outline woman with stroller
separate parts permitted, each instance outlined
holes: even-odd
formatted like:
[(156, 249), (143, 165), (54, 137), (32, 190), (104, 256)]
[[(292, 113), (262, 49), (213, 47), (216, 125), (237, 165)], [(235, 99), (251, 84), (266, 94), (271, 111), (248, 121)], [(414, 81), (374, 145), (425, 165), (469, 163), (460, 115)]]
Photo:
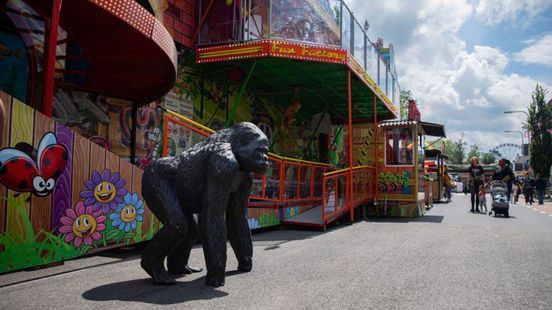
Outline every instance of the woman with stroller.
[(480, 213), (479, 206), (479, 190), (480, 186), (484, 184), (484, 170), (479, 161), (478, 157), (472, 157), (470, 160), (470, 166), (468, 171), (469, 173), (468, 183), (470, 192), (471, 200), (471, 207), (470, 212), (475, 212)]

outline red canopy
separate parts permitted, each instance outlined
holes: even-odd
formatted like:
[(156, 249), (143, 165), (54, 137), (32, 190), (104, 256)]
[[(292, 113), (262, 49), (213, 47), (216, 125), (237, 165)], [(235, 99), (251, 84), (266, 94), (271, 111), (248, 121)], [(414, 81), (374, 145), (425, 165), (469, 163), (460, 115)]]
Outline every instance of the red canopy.
[[(88, 69), (81, 72), (64, 72), (68, 74), (77, 74), (86, 77), (84, 84), (77, 86), (86, 90), (143, 103), (163, 96), (173, 87), (176, 77), (176, 49), (172, 38), (165, 28), (155, 17), (133, 0), (71, 0), (62, 2), (59, 24), (67, 33), (69, 38), (77, 42), (84, 53), (84, 57), (88, 64)], [(26, 0), (27, 3), (48, 20), (52, 1), (38, 0)]]

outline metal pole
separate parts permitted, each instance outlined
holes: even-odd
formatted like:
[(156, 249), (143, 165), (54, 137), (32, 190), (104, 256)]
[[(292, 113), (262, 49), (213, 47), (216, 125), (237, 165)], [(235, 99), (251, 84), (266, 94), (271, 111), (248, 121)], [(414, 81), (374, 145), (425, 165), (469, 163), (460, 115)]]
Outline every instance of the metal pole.
[(379, 141), (378, 136), (379, 138), (377, 123), (377, 99), (375, 94), (374, 93), (373, 111), (374, 133), (374, 166), (375, 168), (373, 180), (374, 185), (373, 190), (374, 188), (374, 194), (375, 198), (374, 203), (377, 211), (378, 197), (379, 199), (378, 186), (379, 163), (378, 154), (378, 149), (379, 145), (378, 144)]
[(351, 70), (352, 69), (348, 68), (348, 126), (349, 133), (348, 134), (348, 140), (349, 148), (348, 152), (349, 172), (349, 186), (348, 190), (349, 194), (350, 214), (350, 219), (351, 223), (354, 223), (354, 205), (352, 200), (353, 198), (352, 184), (353, 180), (353, 153), (352, 155), (353, 147), (353, 141), (352, 137), (353, 133), (352, 120), (352, 110), (351, 87)]
[(131, 135), (130, 147), (131, 149), (130, 160), (133, 165), (137, 162), (136, 159), (136, 145), (137, 125), (137, 108), (138, 110), (136, 103), (134, 102), (132, 106), (131, 115), (132, 120)]
[(43, 85), (44, 85), (42, 101), (42, 107), (41, 111), (48, 117), (52, 117), (52, 102), (54, 91), (54, 79), (56, 56), (56, 52), (58, 32), (59, 18), (61, 7), (61, 0), (52, 0), (51, 9), (51, 17), (46, 26), (44, 57), (44, 74)]

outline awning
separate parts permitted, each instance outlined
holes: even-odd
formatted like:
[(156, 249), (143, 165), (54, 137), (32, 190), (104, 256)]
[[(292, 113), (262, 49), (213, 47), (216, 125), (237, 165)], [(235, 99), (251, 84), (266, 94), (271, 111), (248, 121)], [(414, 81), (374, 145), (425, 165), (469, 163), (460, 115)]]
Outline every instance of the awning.
[(440, 124), (425, 122), (420, 122), (421, 127), (422, 127), (425, 132), (426, 135), (438, 137), (446, 138), (445, 129), (444, 130), (444, 125)]
[[(56, 80), (58, 85), (76, 88), (143, 103), (162, 97), (173, 87), (176, 77), (176, 68), (177, 58), (175, 46), (171, 36), (160, 22), (134, 0), (67, 0), (62, 2), (62, 8), (60, 14), (60, 25), (67, 33), (69, 38), (77, 42), (84, 54), (84, 58), (88, 64), (87, 69), (82, 71), (60, 71), (66, 75), (78, 75), (84, 77), (78, 85)], [(27, 0), (26, 2), (48, 20), (50, 15), (51, 1), (39, 0)]]
[(354, 120), (372, 120), (374, 98), (377, 103), (377, 115), (379, 120), (395, 118), (397, 113), (396, 108), (369, 76), (357, 65), (352, 56), (343, 49), (272, 40), (241, 44), (235, 44), (197, 49), (196, 58), (196, 68), (201, 75), (217, 80), (226, 81), (233, 79), (239, 84), (252, 68), (251, 77), (247, 86), (247, 90), (284, 106), (290, 105), (296, 96), (296, 89), (300, 87), (301, 112), (309, 116), (322, 112), (327, 112), (334, 118), (347, 119), (347, 79), (348, 69), (351, 69), (351, 84), (352, 114)]

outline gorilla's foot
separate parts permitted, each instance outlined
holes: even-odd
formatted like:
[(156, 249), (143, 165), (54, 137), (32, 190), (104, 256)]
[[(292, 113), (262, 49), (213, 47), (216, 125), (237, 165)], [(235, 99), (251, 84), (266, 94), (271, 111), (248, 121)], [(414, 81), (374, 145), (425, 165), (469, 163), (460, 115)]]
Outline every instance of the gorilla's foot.
[(221, 276), (221, 274), (207, 274), (206, 279), (206, 285), (217, 287), (224, 286), (225, 284), (225, 276), (223, 271)]
[(252, 269), (252, 258), (250, 257), (245, 257), (239, 260), (238, 270), (244, 272), (250, 272)]
[(190, 265), (179, 266), (169, 265), (168, 268), (168, 273), (172, 275), (177, 275), (188, 274), (197, 273), (203, 271), (203, 269), (199, 267), (189, 266)]
[(159, 266), (155, 267), (155, 265), (147, 262), (146, 260), (142, 259), (141, 263), (141, 267), (147, 272), (156, 284), (161, 285), (168, 285), (175, 284), (177, 283), (175, 279), (170, 276), (165, 269), (161, 266)]

